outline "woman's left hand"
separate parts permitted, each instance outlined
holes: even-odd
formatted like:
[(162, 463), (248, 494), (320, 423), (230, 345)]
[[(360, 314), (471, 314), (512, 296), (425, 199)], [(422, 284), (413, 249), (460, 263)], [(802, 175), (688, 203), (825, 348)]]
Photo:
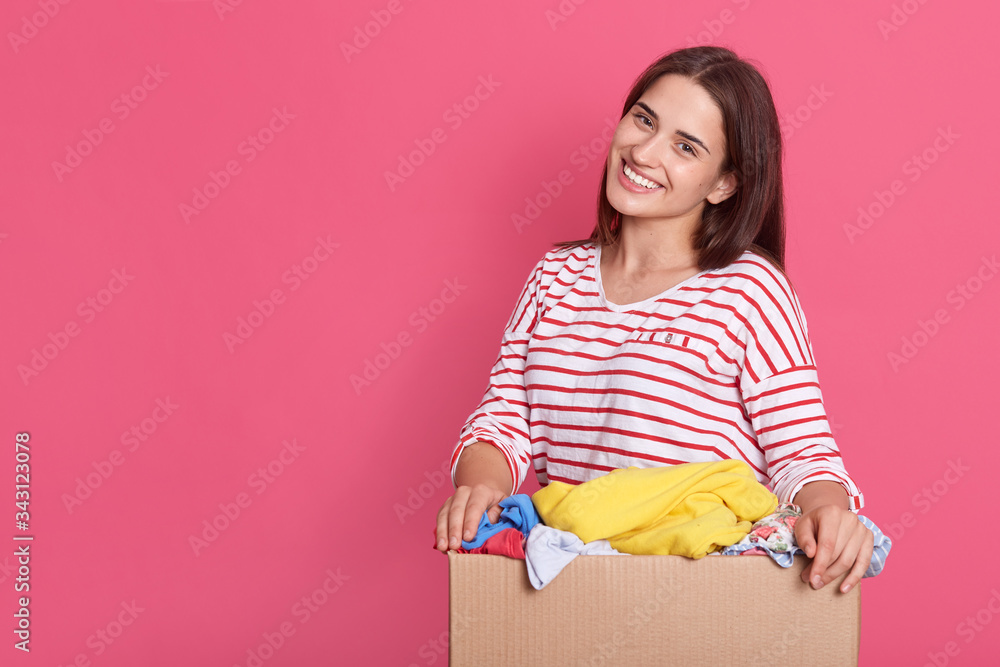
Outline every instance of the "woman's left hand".
[(824, 504), (815, 507), (804, 513), (796, 522), (794, 530), (797, 543), (813, 561), (802, 571), (802, 580), (817, 590), (849, 571), (839, 590), (845, 594), (858, 583), (869, 566), (873, 551), (874, 535), (851, 511), (832, 504)]

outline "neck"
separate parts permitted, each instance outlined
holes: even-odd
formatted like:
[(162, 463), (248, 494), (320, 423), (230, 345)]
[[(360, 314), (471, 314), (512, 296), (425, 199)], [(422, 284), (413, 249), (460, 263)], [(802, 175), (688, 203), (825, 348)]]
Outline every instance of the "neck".
[(610, 255), (609, 259), (628, 273), (636, 271), (676, 270), (698, 266), (698, 254), (693, 245), (693, 234), (700, 220), (700, 210), (697, 215), (687, 219), (655, 220), (623, 216), (618, 242), (607, 249)]

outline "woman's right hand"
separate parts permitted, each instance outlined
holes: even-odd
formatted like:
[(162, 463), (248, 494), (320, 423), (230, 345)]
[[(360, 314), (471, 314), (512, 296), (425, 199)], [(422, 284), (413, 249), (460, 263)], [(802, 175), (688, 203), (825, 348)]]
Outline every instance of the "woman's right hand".
[(439, 511), (437, 521), (436, 548), (443, 552), (460, 548), (463, 540), (470, 541), (474, 539), (484, 512), (488, 512), (488, 517), (491, 523), (496, 523), (499, 519), (502, 509), (498, 503), (508, 495), (503, 491), (483, 483), (470, 486), (459, 486), (454, 495), (447, 499)]
[(455, 473), (456, 493), (446, 500), (438, 513), (435, 548), (443, 552), (460, 548), (462, 541), (474, 539), (484, 512), (488, 512), (488, 517), (492, 523), (498, 522), (502, 509), (497, 504), (512, 492), (510, 471), (503, 453), (493, 443), (475, 442), (468, 445), (460, 454)]

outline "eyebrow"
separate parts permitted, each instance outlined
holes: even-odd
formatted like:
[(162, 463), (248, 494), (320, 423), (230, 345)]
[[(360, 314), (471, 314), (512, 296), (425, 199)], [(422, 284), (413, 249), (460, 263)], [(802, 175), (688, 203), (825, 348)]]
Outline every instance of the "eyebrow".
[[(687, 132), (680, 130), (675, 130), (675, 133), (691, 142), (695, 143), (702, 147), (707, 153), (711, 154), (708, 148), (701, 140)], [(646, 103), (639, 101), (635, 104), (643, 109), (655, 120), (659, 120), (658, 114), (650, 107)]]

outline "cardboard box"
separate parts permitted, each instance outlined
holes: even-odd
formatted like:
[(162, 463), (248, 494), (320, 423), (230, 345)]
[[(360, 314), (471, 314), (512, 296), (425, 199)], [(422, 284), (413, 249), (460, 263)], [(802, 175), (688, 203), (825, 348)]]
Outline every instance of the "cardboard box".
[(503, 556), (449, 552), (449, 648), (451, 666), (576, 665), (591, 667), (618, 665), (787, 665), (834, 666), (857, 665), (860, 636), (860, 585), (845, 595), (838, 591), (844, 577), (817, 591), (802, 582), (799, 575), (809, 559), (798, 555), (793, 566), (785, 570), (766, 556), (707, 556), (698, 560), (677, 556), (579, 556), (545, 589), (537, 592), (529, 582), (525, 562)]

